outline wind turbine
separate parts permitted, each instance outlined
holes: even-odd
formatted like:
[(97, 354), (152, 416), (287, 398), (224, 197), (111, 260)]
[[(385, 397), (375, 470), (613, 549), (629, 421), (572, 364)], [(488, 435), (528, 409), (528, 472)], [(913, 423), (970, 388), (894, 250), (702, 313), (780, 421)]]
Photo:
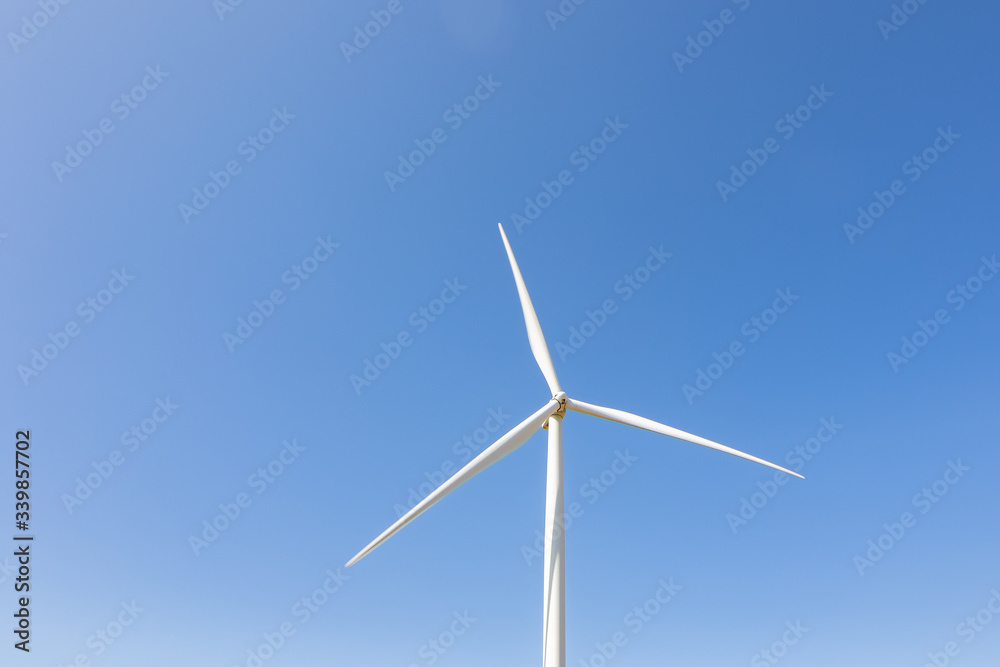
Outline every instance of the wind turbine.
[(567, 409), (657, 433), (743, 458), (800, 478), (799, 474), (751, 455), (637, 415), (572, 399), (561, 389), (545, 339), (522, 276), (503, 227), (498, 225), (513, 273), (523, 311), (530, 347), (552, 394), (552, 398), (541, 408), (496, 441), (416, 505), (350, 560), (345, 566), (350, 567), (424, 512), (467, 481), (523, 445), (540, 428), (547, 424), (548, 442), (546, 498), (545, 506), (543, 612), (543, 667), (565, 667), (565, 577), (564, 502), (562, 421)]

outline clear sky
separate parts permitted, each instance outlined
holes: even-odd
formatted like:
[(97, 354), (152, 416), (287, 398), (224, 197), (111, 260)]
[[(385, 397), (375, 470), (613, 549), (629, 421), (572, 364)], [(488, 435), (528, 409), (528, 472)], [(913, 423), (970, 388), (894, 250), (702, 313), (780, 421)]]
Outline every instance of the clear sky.
[(348, 571), (341, 566), (445, 475), (549, 399), (531, 354), (497, 223), (505, 225), (569, 396), (637, 413), (797, 469), (807, 480), (778, 480), (764, 467), (660, 436), (570, 413), (565, 422), (567, 506), (568, 665), (605, 665), (993, 665), (1000, 650), (998, 388), (998, 55), (996, 3), (686, 1), (678, 3), (475, 0), (78, 2), (16, 0), (0, 8), (3, 215), (0, 224), (3, 491), (1, 540), (13, 545), (15, 431), (31, 430), (31, 654), (13, 650), (14, 562), (0, 558), (3, 665), (261, 665), (483, 666), (539, 664), (542, 569), (535, 547), (544, 509), (545, 434), (467, 484)]

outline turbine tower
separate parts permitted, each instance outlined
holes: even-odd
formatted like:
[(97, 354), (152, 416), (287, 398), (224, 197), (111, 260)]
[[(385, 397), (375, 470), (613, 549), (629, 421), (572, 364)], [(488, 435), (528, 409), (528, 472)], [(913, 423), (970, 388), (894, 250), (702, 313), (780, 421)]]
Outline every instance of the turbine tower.
[(567, 409), (657, 433), (743, 458), (800, 478), (799, 474), (751, 455), (637, 415), (572, 399), (561, 389), (545, 339), (525, 284), (503, 227), (498, 225), (514, 277), (525, 321), (530, 347), (552, 394), (552, 398), (541, 408), (491, 445), (416, 505), (350, 560), (345, 566), (350, 567), (443, 498), (470, 479), (520, 447), (540, 428), (547, 425), (548, 443), (544, 543), (543, 624), (543, 667), (566, 667), (565, 630), (565, 546), (563, 525), (564, 505), (562, 422)]

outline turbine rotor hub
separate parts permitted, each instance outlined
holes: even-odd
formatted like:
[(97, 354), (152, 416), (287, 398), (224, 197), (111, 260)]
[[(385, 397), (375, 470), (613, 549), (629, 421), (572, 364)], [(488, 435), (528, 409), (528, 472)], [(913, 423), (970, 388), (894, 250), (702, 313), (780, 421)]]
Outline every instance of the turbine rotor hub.
[[(568, 398), (567, 394), (562, 391), (555, 393), (552, 398), (558, 402), (559, 406), (552, 416), (561, 418), (565, 417), (567, 408), (566, 405)], [(548, 420), (540, 427), (544, 430), (548, 430)]]

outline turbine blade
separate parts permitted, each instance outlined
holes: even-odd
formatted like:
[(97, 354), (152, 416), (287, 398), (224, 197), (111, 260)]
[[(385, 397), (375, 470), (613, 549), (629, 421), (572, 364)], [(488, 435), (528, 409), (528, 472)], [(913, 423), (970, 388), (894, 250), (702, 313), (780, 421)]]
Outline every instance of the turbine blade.
[(420, 502), (387, 529), (347, 563), (347, 567), (354, 564), (447, 495), (479, 473), (522, 446), (559, 408), (559, 402), (553, 399), (486, 449)]
[(524, 316), (530, 346), (537, 363), (543, 374), (551, 392), (555, 395), (561, 391), (554, 366), (538, 319), (512, 250), (502, 225), (498, 224), (514, 276)]
[(761, 464), (790, 475), (804, 479), (802, 475), (762, 459), (729, 447), (634, 414), (615, 409), (590, 404), (572, 399), (567, 399), (566, 407), (571, 410), (650, 431), (706, 447)]

